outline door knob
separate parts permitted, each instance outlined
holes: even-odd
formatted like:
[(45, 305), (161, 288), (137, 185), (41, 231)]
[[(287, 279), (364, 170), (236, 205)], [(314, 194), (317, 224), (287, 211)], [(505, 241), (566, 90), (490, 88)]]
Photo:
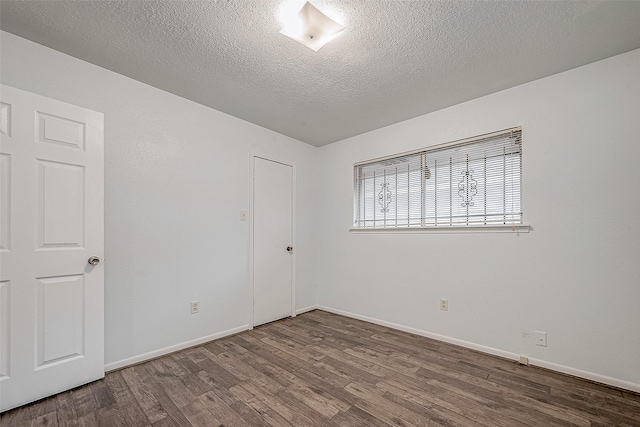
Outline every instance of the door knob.
[(287, 250), (288, 252), (292, 252), (293, 251), (293, 247), (289, 246), (288, 245)]
[(100, 262), (100, 258), (96, 256), (91, 256), (88, 260), (88, 264), (96, 266), (94, 265), (96, 265)]

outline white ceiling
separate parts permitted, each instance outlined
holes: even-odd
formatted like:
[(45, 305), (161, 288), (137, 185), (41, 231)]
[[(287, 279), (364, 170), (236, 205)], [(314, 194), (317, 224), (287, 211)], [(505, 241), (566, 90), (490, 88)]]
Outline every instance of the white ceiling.
[(640, 1), (456, 1), (316, 0), (312, 3), (323, 11), (329, 9), (340, 16), (347, 30), (317, 53), (280, 34), (279, 9), (286, 0), (148, 1), (1, 1), (0, 6), (0, 28), (14, 34), (316, 146), (320, 146), (627, 51), (640, 47)]

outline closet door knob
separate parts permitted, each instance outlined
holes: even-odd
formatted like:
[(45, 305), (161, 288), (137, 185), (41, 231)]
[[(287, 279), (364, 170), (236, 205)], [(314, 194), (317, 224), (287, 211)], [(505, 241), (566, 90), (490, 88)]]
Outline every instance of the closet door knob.
[(96, 266), (94, 265), (96, 265), (100, 262), (100, 258), (96, 256), (91, 256), (88, 260), (88, 264)]

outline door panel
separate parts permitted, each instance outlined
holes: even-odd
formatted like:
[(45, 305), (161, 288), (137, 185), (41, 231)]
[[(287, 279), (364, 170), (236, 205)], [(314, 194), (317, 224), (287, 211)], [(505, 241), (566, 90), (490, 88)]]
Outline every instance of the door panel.
[(254, 157), (254, 199), (253, 210), (254, 232), (253, 236), (254, 266), (254, 326), (280, 319), (292, 315), (292, 252), (286, 250), (292, 245), (293, 200), (293, 170), (291, 166), (256, 157)]
[(38, 249), (55, 248), (82, 248), (84, 244), (84, 166), (68, 164), (41, 160), (37, 160), (38, 164)]
[(9, 301), (10, 303), (10, 281), (0, 281), (0, 381), (9, 376), (9, 330), (10, 308)]
[(103, 263), (91, 267), (87, 262), (90, 256), (103, 257), (103, 114), (2, 85), (0, 111), (0, 246), (0, 412), (104, 377), (104, 302)]
[(11, 167), (11, 156), (8, 154), (0, 153), (0, 252), (6, 251), (10, 250), (10, 234), (11, 230), (10, 225), (11, 199), (10, 185)]
[(10, 137), (11, 135), (11, 105), (0, 101), (0, 133)]
[(70, 276), (39, 278), (38, 282), (38, 361), (37, 368), (71, 357), (82, 356), (84, 352), (84, 334), (83, 315), (85, 311), (84, 304), (84, 276), (80, 275)]
[(48, 143), (58, 144), (72, 148), (84, 150), (85, 140), (85, 123), (78, 122), (62, 117), (54, 116), (38, 112), (37, 115), (38, 119), (37, 136), (37, 140), (41, 142)]

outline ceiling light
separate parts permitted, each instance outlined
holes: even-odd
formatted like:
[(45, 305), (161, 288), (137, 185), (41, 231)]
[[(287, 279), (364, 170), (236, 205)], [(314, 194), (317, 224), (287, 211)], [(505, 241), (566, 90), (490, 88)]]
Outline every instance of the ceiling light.
[(312, 50), (317, 51), (329, 41), (336, 37), (345, 27), (345, 26), (333, 20), (308, 2), (307, 1), (297, 14), (282, 18), (285, 22), (285, 27), (279, 32), (289, 37), (312, 49)]

